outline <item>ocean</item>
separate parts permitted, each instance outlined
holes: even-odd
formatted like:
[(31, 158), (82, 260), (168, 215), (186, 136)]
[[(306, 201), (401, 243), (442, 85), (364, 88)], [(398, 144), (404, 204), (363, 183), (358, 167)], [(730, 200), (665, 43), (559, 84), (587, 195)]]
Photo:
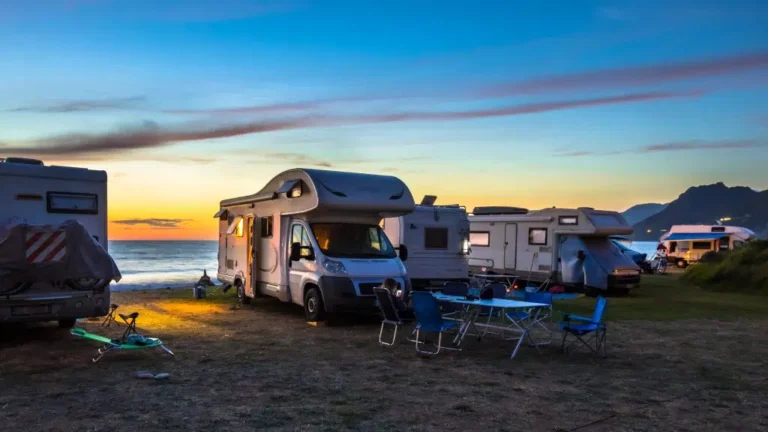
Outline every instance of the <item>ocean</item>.
[[(121, 271), (123, 278), (120, 282), (111, 284), (114, 290), (149, 289), (172, 287), (185, 287), (193, 285), (200, 277), (205, 269), (210, 277), (215, 280), (217, 269), (217, 241), (109, 241), (109, 251)], [(633, 242), (630, 247), (638, 252), (645, 253), (650, 257), (655, 251), (657, 242)]]

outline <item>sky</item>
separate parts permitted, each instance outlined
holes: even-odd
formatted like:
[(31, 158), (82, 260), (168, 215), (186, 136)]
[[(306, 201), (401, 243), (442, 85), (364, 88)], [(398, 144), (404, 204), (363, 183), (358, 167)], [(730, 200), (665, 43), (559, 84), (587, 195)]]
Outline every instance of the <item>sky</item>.
[(296, 166), (395, 175), (407, 183), (417, 201), (425, 194), (438, 195), (438, 204), (506, 205), (530, 208), (587, 206), (620, 211), (638, 203), (671, 201), (691, 186), (719, 182), (768, 190), (768, 26), (768, 2), (683, 0), (540, 2), (235, 0), (0, 0), (0, 156), (34, 156), (50, 164), (79, 166), (108, 171), (110, 239), (216, 239), (218, 226), (213, 216), (221, 199), (255, 193), (278, 173)]

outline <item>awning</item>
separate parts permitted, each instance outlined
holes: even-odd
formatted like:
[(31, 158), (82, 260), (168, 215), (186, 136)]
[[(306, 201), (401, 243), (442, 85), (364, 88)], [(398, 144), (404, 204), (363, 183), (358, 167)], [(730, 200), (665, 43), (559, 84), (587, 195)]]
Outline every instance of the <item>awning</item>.
[(220, 209), (214, 216), (214, 218), (226, 219), (228, 212), (228, 210), (226, 209)]
[(715, 240), (720, 239), (729, 235), (728, 233), (672, 233), (664, 240), (669, 241), (685, 241), (708, 240)]

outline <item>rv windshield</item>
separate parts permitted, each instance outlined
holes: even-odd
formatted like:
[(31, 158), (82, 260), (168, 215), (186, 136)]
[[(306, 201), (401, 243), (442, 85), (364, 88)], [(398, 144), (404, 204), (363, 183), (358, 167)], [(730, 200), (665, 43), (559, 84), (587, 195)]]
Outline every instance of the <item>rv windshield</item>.
[(347, 223), (313, 223), (311, 227), (318, 245), (324, 254), (330, 257), (345, 258), (393, 258), (397, 256), (390, 242), (380, 227), (375, 225)]

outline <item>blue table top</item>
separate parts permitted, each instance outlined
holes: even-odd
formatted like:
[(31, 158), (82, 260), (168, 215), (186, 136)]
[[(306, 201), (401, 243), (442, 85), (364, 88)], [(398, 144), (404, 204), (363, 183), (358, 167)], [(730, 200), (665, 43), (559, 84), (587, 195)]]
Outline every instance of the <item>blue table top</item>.
[(469, 300), (462, 296), (453, 296), (440, 293), (433, 293), (435, 298), (441, 301), (446, 301), (452, 303), (482, 306), (500, 308), (504, 309), (523, 308), (546, 307), (550, 307), (550, 305), (538, 303), (534, 303), (522, 301), (506, 299), (492, 299), (484, 300), (480, 299), (476, 300)]

